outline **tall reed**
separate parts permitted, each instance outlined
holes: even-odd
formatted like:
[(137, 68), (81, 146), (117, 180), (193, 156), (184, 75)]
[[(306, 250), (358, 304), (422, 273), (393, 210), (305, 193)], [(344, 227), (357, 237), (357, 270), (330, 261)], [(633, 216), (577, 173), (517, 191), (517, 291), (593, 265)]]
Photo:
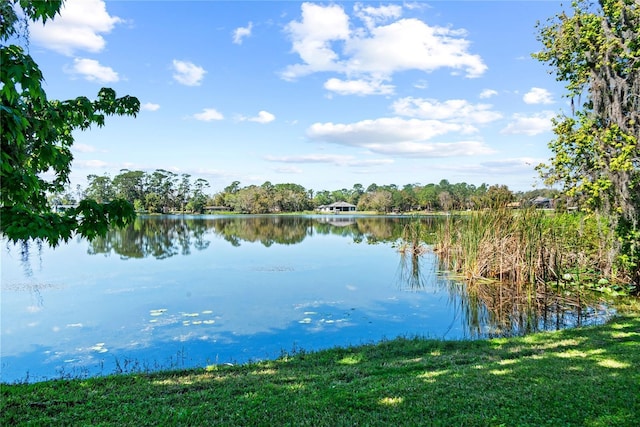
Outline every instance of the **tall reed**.
[(601, 216), (576, 213), (552, 213), (532, 208), (515, 210), (505, 209), (481, 211), (447, 218), (436, 231), (436, 242), (433, 250), (439, 255), (443, 268), (471, 281), (481, 279), (495, 279), (516, 284), (527, 284), (558, 282), (579, 274), (611, 278), (614, 274), (615, 240), (608, 218)]

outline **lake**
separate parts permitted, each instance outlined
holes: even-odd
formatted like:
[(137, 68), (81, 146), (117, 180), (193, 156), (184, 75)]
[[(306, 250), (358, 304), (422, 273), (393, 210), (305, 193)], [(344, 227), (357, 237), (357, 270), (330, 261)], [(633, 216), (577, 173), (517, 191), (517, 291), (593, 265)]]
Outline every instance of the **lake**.
[(500, 304), (500, 312), (493, 303), (439, 272), (437, 257), (429, 251), (418, 257), (398, 250), (402, 233), (409, 221), (421, 221), (424, 227), (435, 227), (438, 217), (330, 215), (304, 216), (151, 216), (138, 218), (134, 224), (91, 242), (78, 238), (54, 249), (32, 243), (27, 248), (2, 241), (1, 382), (44, 380), (253, 361), (276, 358), (286, 353), (369, 343), (401, 336), (457, 340), (503, 336), (603, 322), (614, 313), (604, 304), (536, 304), (523, 308), (518, 304)]

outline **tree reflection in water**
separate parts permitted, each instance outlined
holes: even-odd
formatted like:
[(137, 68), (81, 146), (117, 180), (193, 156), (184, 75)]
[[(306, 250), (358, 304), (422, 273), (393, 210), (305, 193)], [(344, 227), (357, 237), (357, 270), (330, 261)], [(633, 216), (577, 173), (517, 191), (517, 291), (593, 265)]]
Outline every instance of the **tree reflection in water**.
[(428, 250), (430, 242), (424, 242), (424, 236), (430, 236), (437, 219), (433, 217), (410, 218), (402, 217), (322, 215), (316, 216), (299, 216), (250, 215), (246, 216), (155, 216), (141, 217), (128, 227), (111, 231), (104, 237), (90, 242), (88, 252), (92, 254), (118, 254), (122, 259), (151, 257), (163, 259), (179, 255), (189, 255), (192, 250), (203, 250), (209, 246), (208, 234), (220, 237), (236, 248), (246, 242), (263, 244), (266, 248), (275, 245), (294, 245), (315, 234), (341, 236), (363, 244), (389, 243), (400, 253), (396, 280), (402, 289), (412, 291), (427, 291), (432, 288), (447, 289), (450, 303), (468, 326), (469, 337), (504, 336), (583, 325), (602, 320), (610, 309), (602, 301), (582, 295), (563, 295), (545, 284), (521, 285), (490, 282), (467, 283), (449, 277), (440, 270), (437, 256)]
[(266, 215), (246, 216), (143, 216), (136, 219), (134, 223), (124, 228), (110, 230), (106, 236), (94, 239), (89, 245), (88, 253), (93, 254), (116, 254), (123, 258), (136, 258), (153, 257), (159, 259), (168, 258), (179, 254), (188, 255), (192, 249), (199, 250), (206, 249), (211, 242), (205, 237), (210, 233), (221, 237), (233, 246), (240, 246), (244, 242), (258, 242), (267, 247), (277, 244), (282, 245), (298, 244), (313, 234), (331, 234), (352, 238), (355, 243), (365, 242), (369, 243), (392, 242), (398, 239), (404, 226), (410, 218), (400, 217), (389, 218), (381, 217), (360, 217), (333, 215), (329, 216), (286, 216)]

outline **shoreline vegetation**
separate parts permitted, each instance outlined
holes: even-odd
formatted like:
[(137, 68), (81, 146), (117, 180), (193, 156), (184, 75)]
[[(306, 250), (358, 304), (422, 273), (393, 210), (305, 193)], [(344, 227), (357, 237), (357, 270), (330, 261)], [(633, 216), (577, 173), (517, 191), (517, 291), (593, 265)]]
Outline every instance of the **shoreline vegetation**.
[(606, 293), (612, 296), (638, 293), (631, 277), (617, 265), (618, 243), (612, 225), (613, 219), (606, 215), (594, 213), (558, 212), (528, 208), (519, 210), (497, 209), (471, 212), (466, 215), (447, 216), (435, 233), (433, 250), (440, 257), (442, 269), (462, 278), (469, 283), (488, 280), (520, 286), (524, 285), (535, 292), (545, 292), (551, 287), (557, 290), (579, 291), (585, 289)]
[(615, 318), (605, 325), (538, 333), (520, 337), (470, 341), (446, 341), (417, 338), (400, 338), (375, 344), (310, 352), (298, 351), (275, 360), (236, 365), (218, 365), (200, 369), (117, 375), (84, 379), (58, 380), (29, 384), (2, 384), (0, 408), (2, 425), (301, 425), (325, 426), (346, 425), (513, 425), (529, 426), (552, 425), (636, 426), (640, 402), (640, 316), (632, 314)]

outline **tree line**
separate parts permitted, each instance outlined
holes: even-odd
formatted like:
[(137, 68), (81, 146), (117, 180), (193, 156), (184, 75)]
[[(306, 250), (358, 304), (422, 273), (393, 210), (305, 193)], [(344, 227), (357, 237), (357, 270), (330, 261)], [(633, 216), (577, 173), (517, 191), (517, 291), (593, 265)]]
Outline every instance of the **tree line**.
[(79, 200), (89, 198), (101, 203), (107, 203), (117, 199), (125, 200), (134, 206), (137, 212), (161, 213), (180, 212), (203, 213), (209, 209), (214, 209), (253, 214), (299, 212), (312, 210), (337, 202), (345, 202), (355, 205), (359, 211), (392, 212), (470, 210), (501, 207), (513, 202), (527, 201), (538, 196), (557, 198), (558, 192), (550, 189), (542, 189), (525, 192), (513, 192), (505, 185), (451, 183), (445, 179), (436, 184), (379, 185), (374, 183), (366, 187), (358, 183), (351, 188), (315, 191), (294, 183), (272, 184), (269, 180), (261, 185), (242, 186), (239, 181), (235, 181), (216, 194), (206, 194), (211, 185), (207, 180), (200, 178), (194, 179), (188, 174), (178, 174), (160, 168), (151, 173), (124, 169), (112, 179), (109, 175), (89, 175), (87, 188), (76, 186), (75, 190), (70, 188), (50, 196), (51, 205), (73, 205)]
[(151, 173), (122, 169), (119, 174), (112, 178), (108, 174), (87, 176), (88, 185), (84, 189), (78, 184), (75, 189), (66, 186), (65, 191), (49, 195), (51, 205), (74, 205), (79, 200), (92, 199), (99, 203), (106, 203), (116, 200), (126, 200), (139, 212), (162, 213), (177, 212), (203, 212), (210, 198), (205, 192), (210, 186), (207, 180), (200, 178), (193, 180), (190, 174), (178, 174), (162, 169), (158, 169)]
[(453, 184), (444, 178), (438, 183), (422, 184), (407, 184), (401, 187), (394, 184), (386, 185), (370, 184), (367, 188), (358, 182), (351, 188), (315, 191), (296, 184), (273, 184), (268, 181), (261, 185), (252, 185), (241, 187), (239, 182), (235, 181), (213, 197), (214, 205), (224, 207), (236, 212), (257, 213), (294, 212), (314, 209), (337, 202), (346, 202), (356, 206), (358, 211), (373, 211), (382, 213), (420, 211), (442, 211), (493, 208), (503, 206), (516, 201), (528, 201), (538, 196), (553, 198), (559, 193), (551, 189), (542, 189), (525, 192), (513, 192), (505, 185), (489, 185), (484, 183), (479, 186), (463, 182)]

